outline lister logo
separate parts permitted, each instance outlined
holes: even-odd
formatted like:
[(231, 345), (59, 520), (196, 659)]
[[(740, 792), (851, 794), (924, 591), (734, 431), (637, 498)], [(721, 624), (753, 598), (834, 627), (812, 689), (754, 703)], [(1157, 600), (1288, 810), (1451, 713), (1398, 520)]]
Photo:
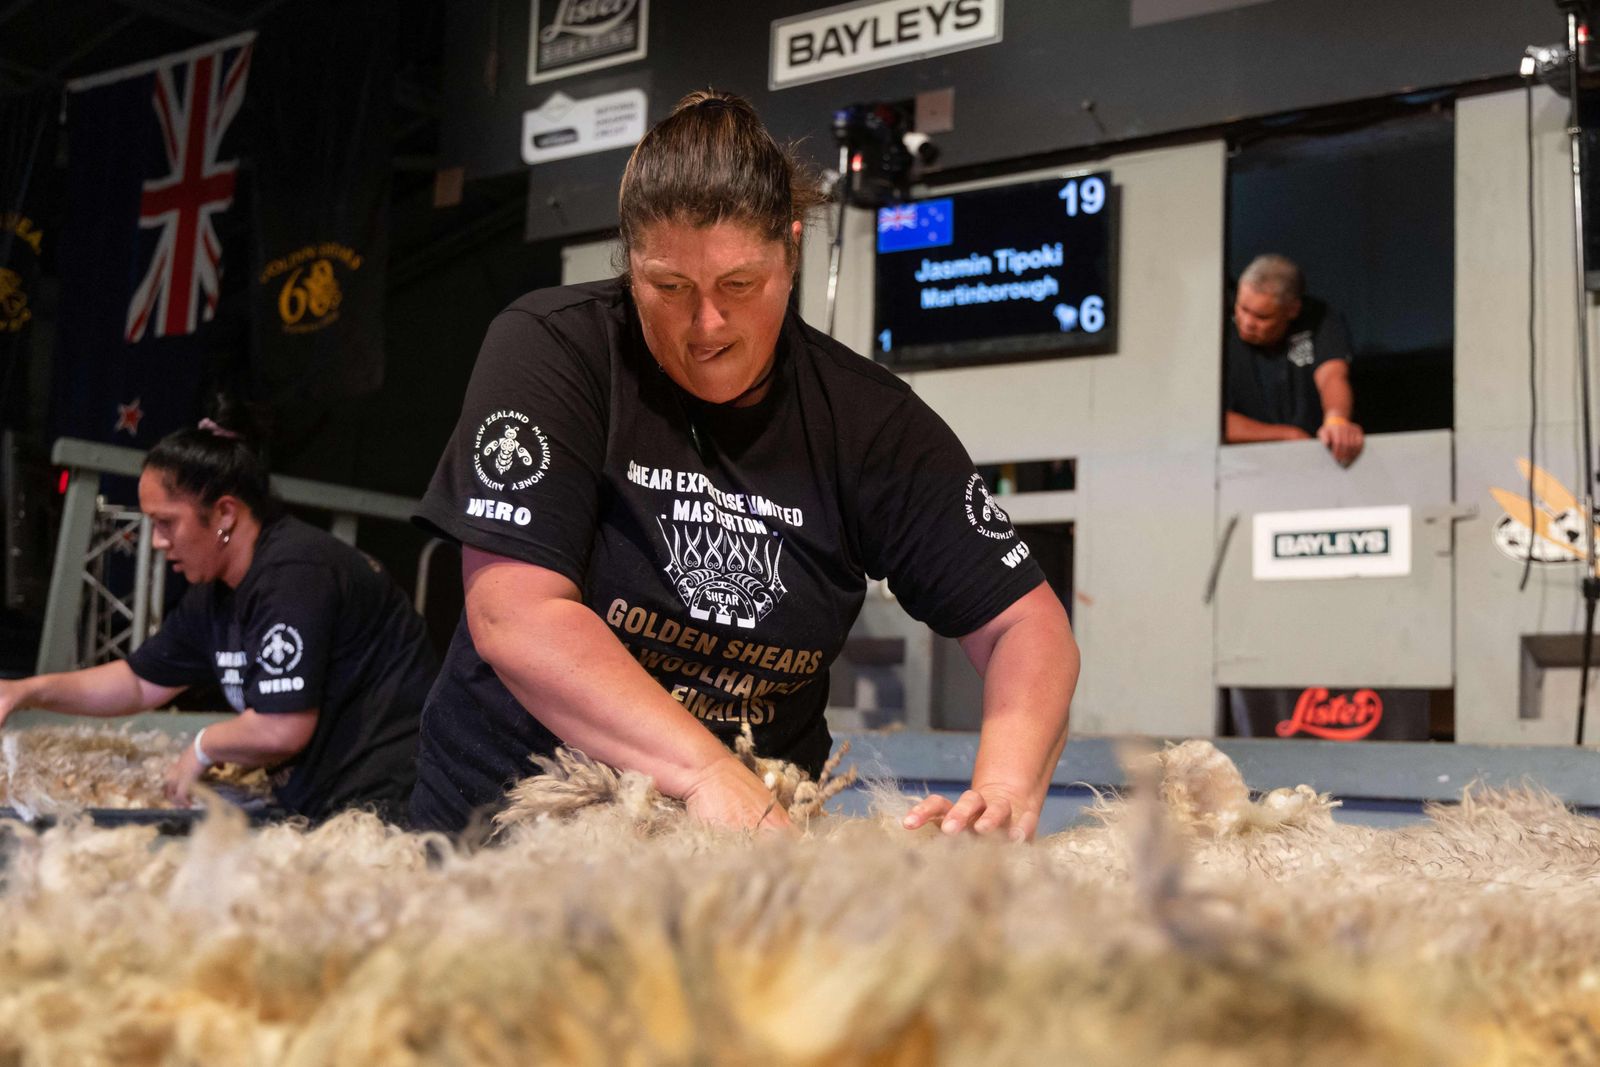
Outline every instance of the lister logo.
[(1331, 695), (1327, 688), (1312, 687), (1304, 690), (1300, 696), (1291, 719), (1279, 722), (1275, 728), (1277, 735), (1286, 738), (1302, 732), (1326, 740), (1350, 741), (1362, 739), (1372, 733), (1383, 719), (1383, 703), (1378, 694), (1371, 689), (1361, 689), (1350, 695)]
[(1389, 530), (1384, 528), (1276, 533), (1273, 540), (1273, 556), (1277, 559), (1291, 559), (1388, 555), (1389, 551)]

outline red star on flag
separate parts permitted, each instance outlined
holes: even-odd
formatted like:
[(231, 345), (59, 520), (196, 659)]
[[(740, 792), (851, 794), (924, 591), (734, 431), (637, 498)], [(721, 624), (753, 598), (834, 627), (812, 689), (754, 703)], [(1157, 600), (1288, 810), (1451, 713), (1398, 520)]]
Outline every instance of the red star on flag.
[(118, 414), (116, 422), (113, 428), (113, 433), (125, 431), (131, 436), (137, 436), (139, 424), (144, 415), (140, 406), (141, 400), (136, 396), (130, 404), (118, 404)]

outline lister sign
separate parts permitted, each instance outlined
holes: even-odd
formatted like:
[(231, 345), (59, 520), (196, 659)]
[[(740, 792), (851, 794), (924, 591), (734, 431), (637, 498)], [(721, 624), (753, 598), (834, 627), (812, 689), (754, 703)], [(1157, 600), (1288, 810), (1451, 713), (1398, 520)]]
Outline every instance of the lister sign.
[(1256, 514), (1253, 523), (1253, 578), (1260, 580), (1406, 576), (1411, 571), (1411, 518), (1409, 506), (1392, 506)]
[(950, 52), (996, 43), (1002, 39), (1002, 0), (866, 0), (772, 22), (769, 88), (774, 90)]

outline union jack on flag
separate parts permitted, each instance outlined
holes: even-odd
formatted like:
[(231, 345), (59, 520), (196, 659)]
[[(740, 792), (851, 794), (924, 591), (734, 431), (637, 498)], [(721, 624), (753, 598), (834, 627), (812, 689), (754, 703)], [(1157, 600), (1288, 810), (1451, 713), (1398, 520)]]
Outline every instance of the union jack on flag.
[[(152, 104), (158, 119), (167, 168), (166, 174), (142, 183), (139, 228), (161, 230), (143, 279), (135, 290), (127, 311), (125, 340), (136, 343), (151, 329), (157, 337), (194, 334), (199, 322), (212, 320), (219, 300), (222, 248), (211, 218), (232, 205), (238, 160), (218, 160), (219, 147), (243, 100), (252, 49), (248, 43), (225, 65), (222, 50), (160, 67), (155, 74)], [(181, 94), (177, 83), (180, 69), (184, 77)]]
[(897, 205), (881, 208), (878, 214), (878, 232), (883, 233), (898, 230), (908, 230), (917, 227), (917, 207), (914, 203), (905, 205)]

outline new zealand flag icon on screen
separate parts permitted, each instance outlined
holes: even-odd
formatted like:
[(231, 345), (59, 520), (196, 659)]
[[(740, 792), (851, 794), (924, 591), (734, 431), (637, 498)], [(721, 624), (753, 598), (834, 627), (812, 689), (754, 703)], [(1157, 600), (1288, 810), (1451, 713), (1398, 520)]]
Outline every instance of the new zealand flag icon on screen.
[(953, 242), (953, 203), (951, 197), (885, 207), (879, 210), (877, 221), (877, 249), (879, 254), (945, 246)]

